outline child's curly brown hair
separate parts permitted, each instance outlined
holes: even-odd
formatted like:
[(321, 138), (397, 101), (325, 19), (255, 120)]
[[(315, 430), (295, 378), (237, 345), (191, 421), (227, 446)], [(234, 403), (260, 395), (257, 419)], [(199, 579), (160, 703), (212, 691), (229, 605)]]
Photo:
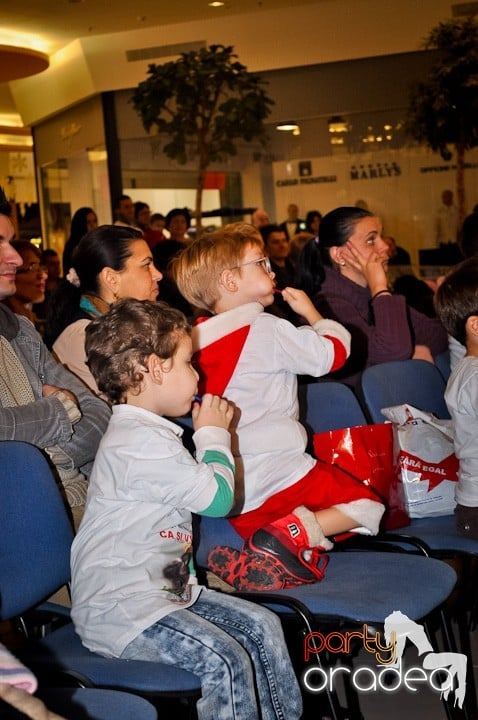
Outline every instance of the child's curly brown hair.
[(138, 392), (142, 383), (148, 357), (153, 354), (162, 359), (171, 358), (175, 353), (182, 334), (191, 334), (191, 328), (184, 314), (162, 302), (144, 301), (132, 299), (122, 299), (114, 304), (108, 313), (92, 321), (86, 328), (86, 338), (85, 345), (88, 366), (100, 390), (113, 405), (125, 402), (126, 394)]

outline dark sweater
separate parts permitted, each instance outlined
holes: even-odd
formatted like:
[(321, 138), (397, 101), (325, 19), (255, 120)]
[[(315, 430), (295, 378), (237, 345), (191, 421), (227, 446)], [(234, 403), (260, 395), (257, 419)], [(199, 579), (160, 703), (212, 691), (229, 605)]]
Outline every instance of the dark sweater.
[(411, 359), (415, 345), (426, 345), (434, 357), (448, 347), (447, 333), (436, 318), (430, 318), (408, 306), (403, 296), (382, 294), (370, 303), (371, 295), (369, 289), (361, 286), (343, 276), (333, 268), (326, 268), (326, 278), (322, 285), (321, 290), (314, 300), (316, 307), (324, 316), (339, 321), (351, 332), (352, 337), (350, 357), (344, 367), (333, 377), (352, 385), (357, 385), (362, 371), (369, 366), (384, 362)]

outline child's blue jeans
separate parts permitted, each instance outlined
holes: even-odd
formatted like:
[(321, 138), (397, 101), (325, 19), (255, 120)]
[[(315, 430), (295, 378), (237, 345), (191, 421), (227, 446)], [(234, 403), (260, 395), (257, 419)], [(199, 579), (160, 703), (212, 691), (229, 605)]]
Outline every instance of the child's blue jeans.
[(197, 704), (198, 720), (299, 720), (302, 710), (301, 693), (290, 660), (279, 619), (270, 611), (256, 604), (210, 590), (203, 590), (196, 602), (188, 608), (175, 611), (156, 622), (129, 644), (122, 654), (122, 658), (165, 662), (189, 670), (201, 678), (202, 695)]

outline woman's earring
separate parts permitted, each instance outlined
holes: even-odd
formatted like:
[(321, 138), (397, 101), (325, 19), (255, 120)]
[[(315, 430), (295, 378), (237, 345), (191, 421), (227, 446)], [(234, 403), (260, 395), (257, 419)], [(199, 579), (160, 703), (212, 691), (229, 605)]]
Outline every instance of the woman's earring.
[(345, 266), (346, 265), (345, 261), (343, 261), (339, 264), (342, 266)]

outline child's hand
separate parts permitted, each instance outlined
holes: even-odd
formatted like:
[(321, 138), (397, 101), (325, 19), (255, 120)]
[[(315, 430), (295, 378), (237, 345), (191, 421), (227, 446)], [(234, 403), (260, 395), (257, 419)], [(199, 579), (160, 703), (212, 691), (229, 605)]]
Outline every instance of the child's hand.
[(205, 426), (214, 426), (228, 429), (232, 420), (234, 411), (234, 406), (225, 399), (219, 396), (207, 393), (203, 397), (201, 403), (195, 402), (192, 408), (192, 416), (194, 431)]
[(308, 296), (304, 291), (291, 287), (287, 287), (282, 292), (282, 296), (296, 314), (303, 316), (311, 326), (312, 325), (323, 317), (317, 310)]

